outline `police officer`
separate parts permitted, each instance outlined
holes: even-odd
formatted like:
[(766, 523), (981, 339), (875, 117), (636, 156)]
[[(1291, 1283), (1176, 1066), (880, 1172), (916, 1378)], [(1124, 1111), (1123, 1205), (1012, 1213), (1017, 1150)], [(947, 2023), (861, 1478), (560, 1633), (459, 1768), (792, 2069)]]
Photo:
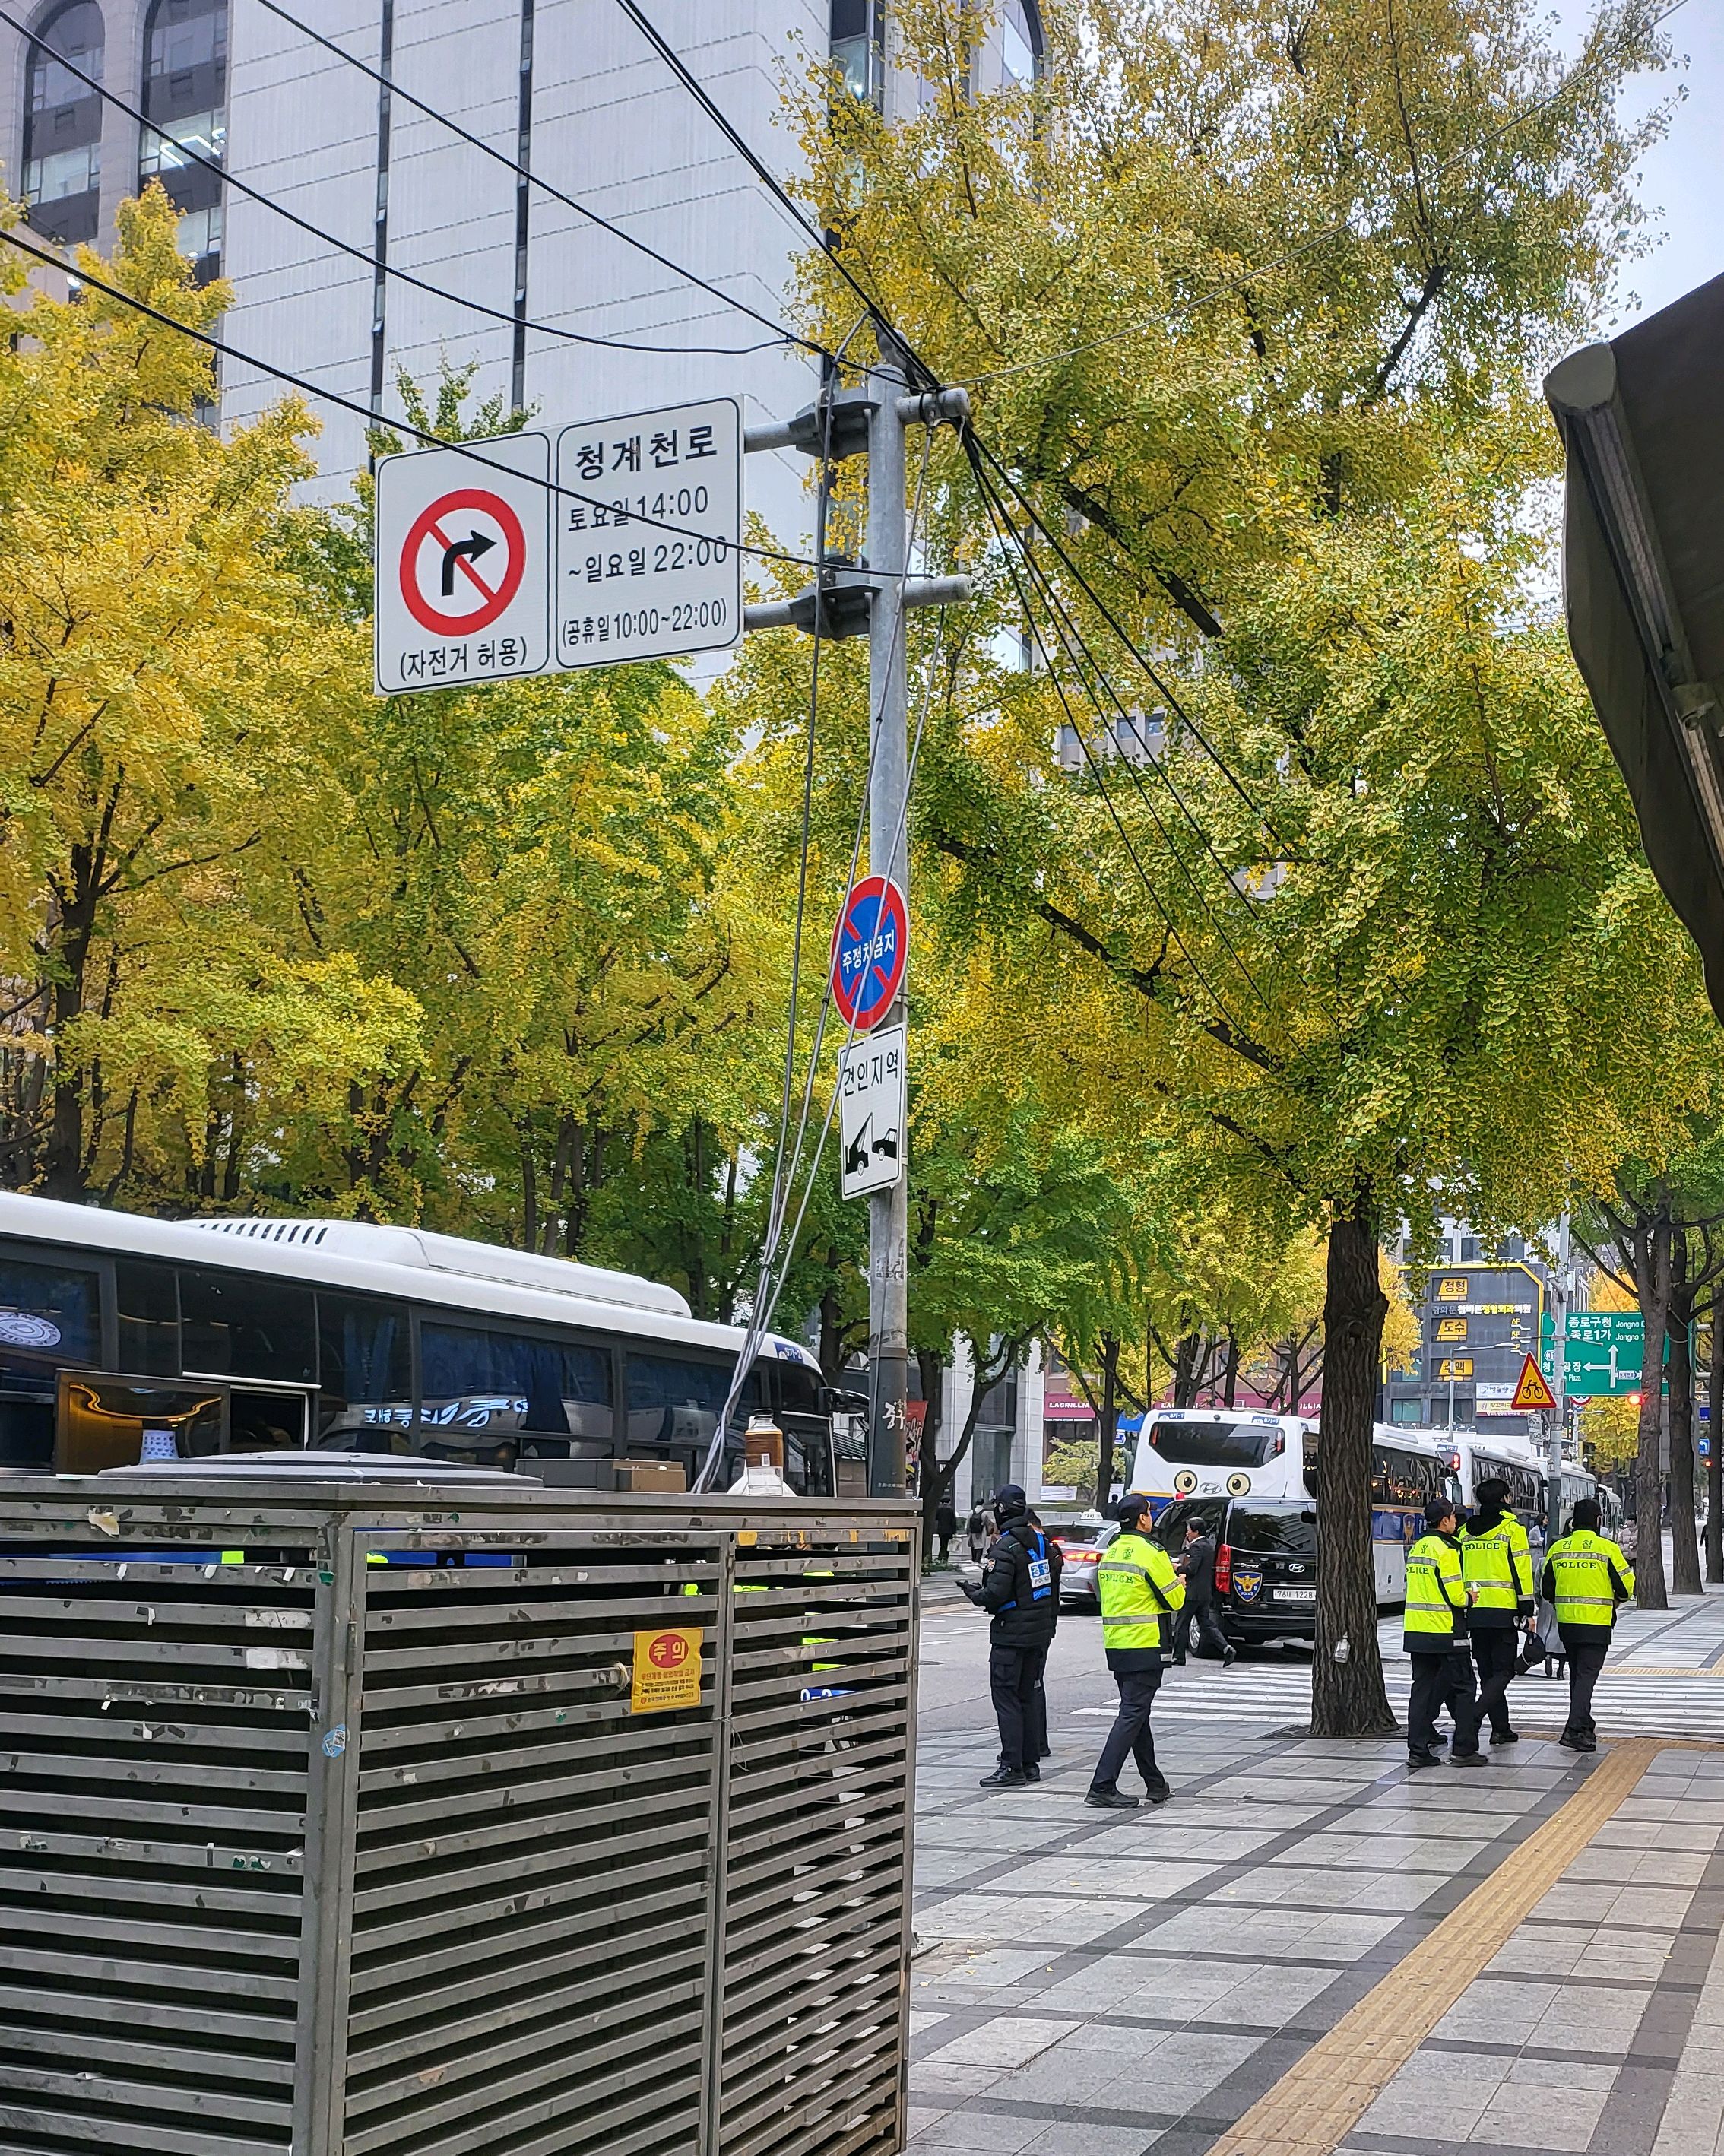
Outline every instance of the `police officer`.
[(986, 1789), (1013, 1788), (1039, 1781), (1044, 1705), (1041, 1681), (1058, 1619), (1060, 1552), (1029, 1515), (1026, 1494), (1019, 1486), (1008, 1485), (996, 1494), (992, 1505), (1001, 1531), (985, 1558), (980, 1587), (963, 1586), (971, 1600), (991, 1614), (989, 1676), (1000, 1741), (1000, 1764), (980, 1783)]
[(1085, 1802), (1098, 1808), (1136, 1809), (1138, 1799), (1119, 1790), (1116, 1779), (1128, 1756), (1135, 1758), (1152, 1805), (1165, 1802), (1172, 1793), (1156, 1763), (1150, 1717), (1161, 1677), (1163, 1649), (1172, 1645), (1172, 1630), (1185, 1603), (1185, 1584), (1166, 1552), (1147, 1535), (1152, 1511), (1147, 1497), (1130, 1492), (1111, 1508), (1123, 1530), (1105, 1550), (1096, 1572), (1105, 1652), (1120, 1694), (1120, 1708), (1095, 1769)]
[(1519, 1740), (1510, 1722), (1506, 1691), (1518, 1666), (1520, 1629), (1533, 1611), (1533, 1568), (1527, 1532), (1507, 1505), (1510, 1491), (1506, 1483), (1493, 1478), (1482, 1481), (1477, 1487), (1477, 1511), (1460, 1528), (1460, 1546), (1464, 1579), (1476, 1590), (1466, 1625), (1479, 1681), (1478, 1711), (1480, 1722), (1490, 1719), (1492, 1746), (1512, 1744)]
[(1550, 1545), (1541, 1580), (1541, 1592), (1554, 1606), (1562, 1642), (1568, 1656), (1570, 1704), (1568, 1723), (1559, 1742), (1568, 1748), (1589, 1753), (1598, 1748), (1592, 1705), (1594, 1686), (1608, 1654), (1619, 1606), (1634, 1594), (1634, 1574), (1622, 1548), (1599, 1532), (1602, 1512), (1595, 1499), (1580, 1499), (1573, 1507), (1569, 1534)]
[(1411, 1658), (1414, 1673), (1408, 1715), (1409, 1764), (1414, 1770), (1437, 1766), (1435, 1715), (1445, 1703), (1455, 1718), (1455, 1735), (1451, 1757), (1455, 1765), (1475, 1766), (1486, 1763), (1477, 1743), (1479, 1722), (1471, 1661), (1466, 1645), (1468, 1611), (1476, 1592), (1464, 1579), (1455, 1503), (1447, 1498), (1432, 1499), (1425, 1507), (1426, 1532), (1408, 1550), (1403, 1648)]

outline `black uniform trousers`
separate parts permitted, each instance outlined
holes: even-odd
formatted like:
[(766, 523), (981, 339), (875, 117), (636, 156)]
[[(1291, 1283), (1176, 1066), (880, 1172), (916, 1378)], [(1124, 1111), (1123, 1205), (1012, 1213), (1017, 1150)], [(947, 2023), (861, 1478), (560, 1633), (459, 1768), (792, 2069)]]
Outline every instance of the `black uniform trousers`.
[(1565, 1734), (1571, 1736), (1595, 1736), (1596, 1727), (1592, 1712), (1593, 1692), (1608, 1655), (1611, 1635), (1605, 1630), (1594, 1639), (1583, 1630), (1562, 1628), (1562, 1640), (1568, 1657), (1570, 1704)]
[(1043, 1676), (1049, 1649), (1045, 1644), (1035, 1646), (992, 1645), (989, 1658), (990, 1689), (998, 1729), (1001, 1764), (1011, 1771), (1037, 1764), (1045, 1747), (1045, 1701)]
[(1175, 1666), (1183, 1666), (1187, 1656), (1190, 1628), (1194, 1623), (1197, 1629), (1197, 1651), (1224, 1658), (1230, 1645), (1219, 1620), (1213, 1599), (1195, 1599), (1188, 1597), (1185, 1605), (1172, 1615), (1173, 1650), (1172, 1658)]
[(1511, 1722), (1506, 1701), (1508, 1687), (1517, 1671), (1521, 1635), (1514, 1627), (1480, 1627), (1475, 1621), (1470, 1634), (1478, 1678), (1477, 1717), (1481, 1724), (1487, 1717), (1494, 1732), (1500, 1736), (1510, 1732)]
[(1477, 1749), (1479, 1719), (1472, 1661), (1465, 1645), (1446, 1645), (1434, 1650), (1414, 1650), (1410, 1656), (1414, 1672), (1408, 1714), (1408, 1740), (1411, 1753), (1429, 1753), (1435, 1748), (1437, 1711), (1445, 1705), (1455, 1719), (1454, 1750), (1466, 1754)]
[(1121, 1704), (1092, 1777), (1092, 1790), (1113, 1791), (1127, 1758), (1133, 1758), (1147, 1789), (1155, 1789), (1166, 1785), (1157, 1765), (1150, 1718), (1162, 1673), (1158, 1662), (1142, 1667), (1113, 1670)]

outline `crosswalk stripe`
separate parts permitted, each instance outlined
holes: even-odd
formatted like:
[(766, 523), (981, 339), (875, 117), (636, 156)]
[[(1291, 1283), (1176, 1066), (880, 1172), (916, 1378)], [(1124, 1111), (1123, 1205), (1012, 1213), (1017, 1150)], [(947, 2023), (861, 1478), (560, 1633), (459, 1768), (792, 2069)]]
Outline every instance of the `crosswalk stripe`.
[[(1236, 1669), (1187, 1676), (1183, 1671), (1165, 1679), (1156, 1703), (1155, 1719), (1161, 1727), (1175, 1722), (1290, 1722), (1309, 1717), (1311, 1685), (1306, 1671), (1248, 1671)], [(1724, 1735), (1724, 1702), (1715, 1681), (1701, 1672), (1649, 1676), (1629, 1669), (1618, 1673), (1606, 1670), (1595, 1692), (1595, 1713), (1602, 1724), (1627, 1731)], [(1568, 1688), (1561, 1679), (1517, 1678), (1510, 1695), (1514, 1717), (1529, 1726), (1559, 1725), (1566, 1717)], [(1389, 1661), (1383, 1670), (1390, 1706), (1403, 1714), (1411, 1686), (1406, 1663)], [(1081, 1716), (1111, 1718), (1113, 1709), (1101, 1706), (1075, 1710)]]

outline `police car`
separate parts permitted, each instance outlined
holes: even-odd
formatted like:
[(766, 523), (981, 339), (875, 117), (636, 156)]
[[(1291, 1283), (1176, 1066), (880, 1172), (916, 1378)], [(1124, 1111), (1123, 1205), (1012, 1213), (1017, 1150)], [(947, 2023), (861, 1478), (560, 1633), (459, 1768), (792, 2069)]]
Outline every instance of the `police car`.
[(1315, 1640), (1316, 1594), (1316, 1512), (1308, 1501), (1241, 1496), (1178, 1499), (1162, 1514), (1153, 1530), (1154, 1537), (1176, 1560), (1184, 1548), (1187, 1523), (1194, 1522), (1217, 1537), (1214, 1575), (1215, 1612), (1224, 1632), (1235, 1644), (1279, 1639)]

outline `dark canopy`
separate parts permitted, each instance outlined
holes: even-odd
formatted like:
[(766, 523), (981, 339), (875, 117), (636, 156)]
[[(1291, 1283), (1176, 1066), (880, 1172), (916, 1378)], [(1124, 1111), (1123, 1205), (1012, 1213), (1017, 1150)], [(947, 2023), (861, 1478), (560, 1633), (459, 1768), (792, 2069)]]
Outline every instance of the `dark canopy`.
[(1544, 385), (1568, 454), (1564, 542), (1565, 599), (1570, 642), (1634, 803), (1650, 865), (1701, 952), (1713, 1008), (1724, 1020), (1724, 276), (1720, 276), (1608, 343), (1587, 346), (1561, 362)]

